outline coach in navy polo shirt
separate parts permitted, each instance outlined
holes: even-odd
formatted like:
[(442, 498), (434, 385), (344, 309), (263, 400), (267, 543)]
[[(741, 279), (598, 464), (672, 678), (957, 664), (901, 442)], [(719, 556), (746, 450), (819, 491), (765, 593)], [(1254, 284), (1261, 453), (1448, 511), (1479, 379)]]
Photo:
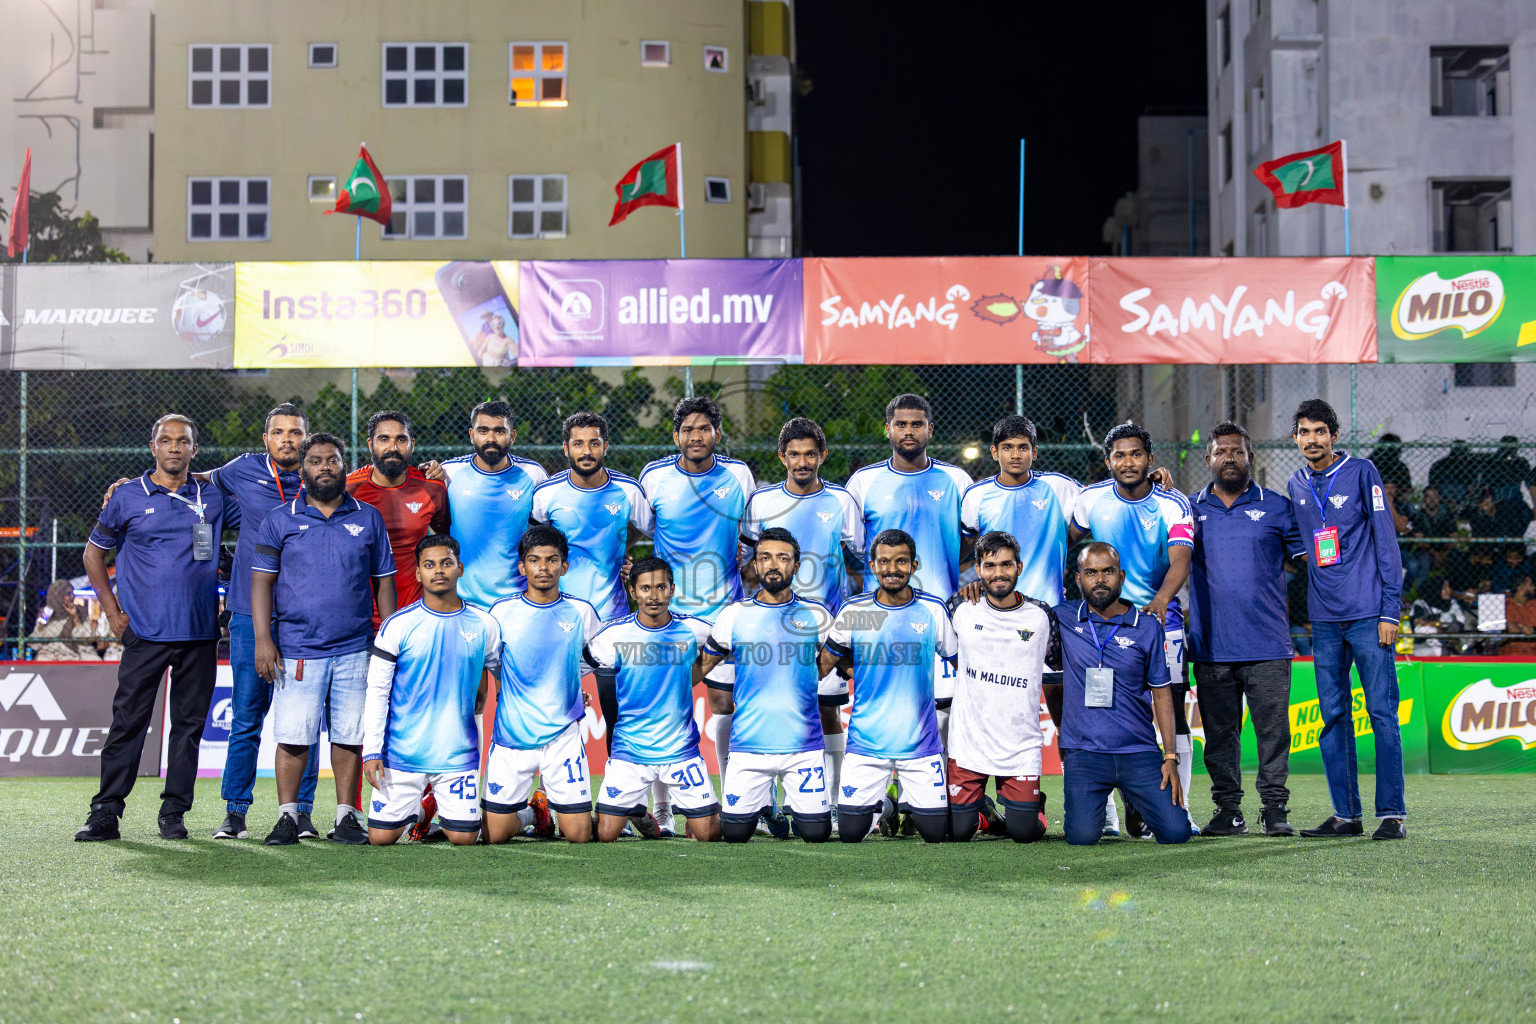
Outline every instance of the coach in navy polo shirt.
[(1249, 832), (1241, 811), (1240, 735), (1245, 695), (1255, 730), (1259, 760), (1257, 787), (1263, 806), (1261, 831), (1268, 836), (1294, 836), (1287, 814), (1290, 735), (1289, 700), (1293, 644), (1290, 637), (1284, 559), (1302, 554), (1290, 500), (1283, 494), (1265, 489), (1251, 479), (1252, 449), (1248, 431), (1233, 422), (1223, 422), (1211, 433), (1205, 458), (1212, 482), (1193, 497), (1195, 544), (1190, 583), (1190, 615), (1188, 642), (1204, 730), (1204, 757), (1216, 810), (1202, 835), (1235, 835)]
[(1302, 402), (1293, 417), (1293, 436), (1308, 464), (1293, 475), (1288, 486), (1309, 565), (1308, 603), (1322, 727), (1318, 741), (1334, 811), (1320, 827), (1301, 831), (1307, 837), (1353, 836), (1363, 834), (1349, 670), (1352, 661), (1358, 672), (1374, 735), (1376, 779), (1376, 815), (1381, 821), (1372, 839), (1404, 838), (1405, 790), (1394, 652), (1400, 612), (1401, 562), (1391, 510), (1387, 505), (1381, 478), (1370, 461), (1333, 450), (1340, 431), (1336, 414), (1326, 402), (1314, 399)]
[(1164, 631), (1158, 619), (1119, 599), (1124, 579), (1117, 550), (1107, 543), (1093, 542), (1081, 550), (1076, 576), (1084, 600), (1058, 605), (1054, 610), (1060, 629), (1063, 666), (1060, 735), (1067, 842), (1074, 845), (1094, 845), (1101, 837), (1105, 803), (1115, 786), (1138, 808), (1160, 844), (1186, 843), (1191, 835), (1178, 775), (1174, 716), (1168, 667), (1164, 656)]
[[(86, 826), (75, 834), (80, 842), (119, 839), (119, 821), (135, 781), (161, 678), (169, 667), (173, 678), (168, 697), (171, 720), (166, 776), (159, 818), (160, 836), (170, 839), (188, 837), (182, 816), (192, 807), (200, 742), (215, 683), (218, 616), (217, 551), (223, 528), (238, 526), (238, 512), (228, 508), (217, 489), (189, 479), (190, 464), (197, 451), (194, 424), (187, 417), (172, 413), (155, 421), (149, 442), (156, 469), (117, 489), (100, 514), (83, 556), (87, 574), (112, 628), (123, 644), (111, 726), (101, 753), (101, 789), (93, 799)], [(116, 549), (116, 596), (107, 573), (105, 551)]]
[(385, 525), (377, 509), (345, 493), (345, 444), (332, 434), (314, 433), (300, 445), (302, 492), (287, 503), (270, 511), (257, 536), (251, 580), (251, 603), (257, 673), (274, 684), (273, 708), (279, 817), (265, 844), (287, 846), (299, 840), (298, 799), (300, 780), (324, 722), (329, 733), (337, 797), (336, 824), (328, 838), (355, 846), (368, 843), (353, 806), (361, 770), (362, 721), (375, 599), (382, 619), (395, 612), (394, 562)]

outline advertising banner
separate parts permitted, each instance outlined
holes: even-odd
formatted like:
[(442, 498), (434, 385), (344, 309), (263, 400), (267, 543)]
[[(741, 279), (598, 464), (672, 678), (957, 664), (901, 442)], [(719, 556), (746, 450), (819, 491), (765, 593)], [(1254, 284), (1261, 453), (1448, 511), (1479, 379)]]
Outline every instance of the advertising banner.
[(800, 260), (677, 260), (526, 262), (522, 263), (523, 327), (521, 365), (558, 366), (587, 365), (666, 365), (725, 362), (800, 362), (802, 358), (802, 289)]
[(1434, 257), (1377, 257), (1376, 262), (1376, 299), (1380, 362), (1536, 362), (1536, 261), (1527, 256), (1438, 256)]
[[(100, 773), (100, 756), (112, 719), (112, 703), (117, 684), (118, 662), (7, 662), (0, 666), (0, 776), (70, 776), (97, 777)], [(159, 775), (161, 760), (161, 714), (156, 713), (139, 766), (139, 775)], [(164, 708), (165, 688), (163, 682), (156, 699), (156, 708)]]
[(516, 262), (355, 261), (351, 262), (239, 263), (236, 270), (235, 365), (240, 368), (513, 366), (518, 362), (518, 275)]
[(1098, 363), (1295, 364), (1375, 362), (1377, 349), (1372, 262), (1369, 258), (1281, 259), (1170, 259), (1100, 258), (1092, 260), (1090, 287), (1093, 344), (1089, 361)]
[(225, 369), (233, 366), (233, 330), (234, 264), (27, 265), (14, 268), (9, 344), (0, 351), (0, 369), (15, 370)]
[(1089, 362), (1088, 258), (937, 257), (914, 258), (806, 259), (805, 264), (805, 362), (816, 364), (960, 364), (1069, 363)]
[(1437, 773), (1462, 774), (1536, 772), (1536, 664), (1513, 662), (1462, 663), (1434, 662), (1424, 664), (1424, 686), (1428, 704), (1429, 748), (1432, 770)]

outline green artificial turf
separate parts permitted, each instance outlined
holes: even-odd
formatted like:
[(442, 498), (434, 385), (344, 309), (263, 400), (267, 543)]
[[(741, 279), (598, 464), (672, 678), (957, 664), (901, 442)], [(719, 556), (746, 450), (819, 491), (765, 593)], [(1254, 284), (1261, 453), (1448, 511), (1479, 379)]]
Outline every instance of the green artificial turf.
[[(1409, 776), (1410, 836), (1406, 842), (1202, 838), (1180, 848), (1126, 840), (1078, 850), (1060, 840), (1060, 780), (1051, 779), (1051, 836), (1030, 848), (999, 839), (930, 847), (915, 838), (817, 846), (758, 838), (743, 848), (675, 840), (581, 847), (534, 841), (459, 850), (440, 844), (369, 850), (309, 841), (296, 848), (262, 848), (274, 805), (270, 780), (259, 785), (250, 841), (206, 839), (223, 814), (215, 780), (200, 781), (190, 841), (164, 842), (155, 836), (155, 780), (139, 780), (120, 843), (74, 844), (94, 781), (0, 780), (0, 1021), (215, 1021), (734, 1020), (935, 1021), (1004, 1020), (1501, 1021), (1534, 1019), (1536, 777)], [(1327, 815), (1322, 778), (1293, 777), (1293, 822), (1310, 827)], [(1198, 818), (1207, 817), (1204, 779), (1196, 779)]]

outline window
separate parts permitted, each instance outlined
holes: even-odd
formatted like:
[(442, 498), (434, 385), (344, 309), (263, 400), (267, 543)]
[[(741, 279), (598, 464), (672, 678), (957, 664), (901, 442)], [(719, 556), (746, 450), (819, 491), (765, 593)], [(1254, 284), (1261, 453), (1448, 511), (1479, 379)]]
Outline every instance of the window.
[(309, 47), (308, 67), (320, 69), (336, 68), (338, 64), (338, 48), (336, 43), (311, 43)]
[(1432, 252), (1488, 252), (1511, 251), (1513, 247), (1511, 182), (1509, 178), (1491, 179), (1433, 179), (1429, 182), (1431, 204)]
[(1250, 155), (1258, 152), (1268, 139), (1269, 125), (1269, 112), (1265, 78), (1260, 76), (1250, 90), (1247, 113), (1248, 117), (1249, 140), (1248, 151)]
[(666, 41), (645, 40), (641, 42), (641, 64), (645, 67), (665, 67), (670, 65), (670, 44)]
[(568, 203), (567, 176), (561, 175), (515, 176), (509, 177), (509, 236), (513, 238), (562, 238), (566, 236)]
[(1455, 363), (1454, 384), (1458, 387), (1515, 387), (1515, 363)]
[(406, 176), (388, 179), (393, 205), (390, 222), (380, 233), (386, 239), (467, 238), (467, 178), (463, 176)]
[(728, 178), (718, 177), (705, 177), (705, 197), (707, 202), (716, 203), (727, 203), (731, 202), (730, 182)]
[(1221, 131), (1219, 137), (1218, 157), (1219, 163), (1218, 171), (1220, 179), (1223, 184), (1231, 182), (1233, 170), (1232, 125), (1228, 123)]
[(309, 202), (318, 203), (333, 204), (337, 196), (336, 185), (336, 178), (332, 176), (309, 176), (307, 180), (307, 193)]
[(728, 49), (720, 46), (704, 46), (703, 51), (704, 66), (707, 71), (725, 74), (728, 70)]
[(438, 44), (432, 43), (385, 43), (383, 47), (382, 101), (384, 107), (467, 107), (467, 43)]
[(192, 45), (188, 49), (189, 71), (188, 107), (270, 107), (270, 46), (266, 44), (232, 44), (228, 45)]
[(256, 241), (269, 239), (269, 178), (191, 178), (188, 182), (188, 241)]
[(546, 107), (566, 107), (568, 102), (566, 87), (566, 44), (562, 42), (514, 42), (509, 45), (509, 64), (510, 74), (509, 103), (513, 106)]
[(1217, 59), (1218, 71), (1225, 69), (1230, 62), (1231, 54), (1231, 19), (1229, 7), (1223, 7), (1217, 16), (1215, 38), (1217, 49)]
[(1506, 116), (1510, 113), (1509, 90), (1509, 46), (1473, 46), (1469, 47), (1431, 47), (1431, 114), (1435, 116)]

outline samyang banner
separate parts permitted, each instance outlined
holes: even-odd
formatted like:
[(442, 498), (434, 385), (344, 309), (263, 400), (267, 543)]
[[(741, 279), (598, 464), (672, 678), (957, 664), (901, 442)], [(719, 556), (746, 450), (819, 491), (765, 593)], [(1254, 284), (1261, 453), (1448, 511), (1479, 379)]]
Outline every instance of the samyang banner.
[(1089, 362), (1088, 258), (941, 257), (909, 258), (805, 259), (805, 362), (819, 364), (963, 364), (1068, 363)]
[(8, 328), (0, 328), (0, 370), (230, 369), (233, 365), (233, 329), (234, 265), (229, 263), (206, 264), (60, 265), (24, 265), (8, 269), (11, 285), (3, 319), (10, 321)]
[(1299, 364), (1375, 362), (1378, 353), (1372, 261), (1368, 258), (1172, 258), (1168, 259), (1094, 258), (1090, 271), (1090, 303), (1093, 341), (1089, 361), (1097, 363)]
[(519, 362), (518, 273), (516, 261), (354, 261), (350, 262), (241, 262), (236, 270), (235, 365), (240, 368), (513, 366)]
[(802, 268), (798, 260), (672, 260), (523, 262), (521, 288), (523, 299), (521, 366), (669, 365), (724, 362), (802, 362)]
[(1375, 260), (1379, 356), (1380, 362), (1536, 362), (1536, 260), (1528, 256), (1437, 256), (1433, 257), (1379, 257)]

